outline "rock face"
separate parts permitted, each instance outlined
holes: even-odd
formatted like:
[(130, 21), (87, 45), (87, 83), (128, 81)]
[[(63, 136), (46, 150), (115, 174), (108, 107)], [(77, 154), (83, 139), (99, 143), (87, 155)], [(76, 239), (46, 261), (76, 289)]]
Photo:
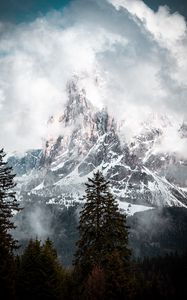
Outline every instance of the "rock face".
[[(18, 183), (17, 187), (20, 199), (32, 197), (38, 197), (47, 203), (55, 203), (60, 205), (71, 206), (80, 201), (80, 197), (84, 192), (84, 184), (94, 171), (101, 170), (111, 183), (111, 189), (119, 201), (120, 207), (125, 210), (130, 214), (140, 210), (144, 210), (156, 206), (176, 206), (187, 207), (186, 193), (185, 189), (187, 184), (184, 179), (187, 174), (187, 162), (179, 160), (175, 155), (171, 155), (167, 153), (154, 153), (154, 149), (155, 143), (158, 143), (165, 127), (168, 123), (167, 119), (163, 118), (161, 126), (157, 127), (145, 123), (141, 134), (134, 138), (133, 142), (128, 144), (121, 140), (120, 129), (114, 118), (110, 117), (106, 109), (98, 110), (88, 101), (85, 90), (79, 88), (79, 82), (76, 77), (67, 84), (67, 96), (68, 100), (63, 113), (58, 116), (52, 116), (48, 122), (49, 129), (58, 127), (58, 137), (49, 137), (43, 150), (34, 150), (29, 152), (21, 159), (14, 157), (9, 158), (9, 163), (13, 166), (15, 171), (19, 176), (17, 179)], [(185, 132), (185, 126), (180, 128), (184, 139), (186, 137)]]

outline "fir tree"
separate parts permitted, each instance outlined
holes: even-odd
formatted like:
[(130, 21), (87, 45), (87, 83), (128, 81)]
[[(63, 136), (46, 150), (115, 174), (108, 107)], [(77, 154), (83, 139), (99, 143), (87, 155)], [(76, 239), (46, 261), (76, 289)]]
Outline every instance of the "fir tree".
[(33, 300), (42, 299), (46, 299), (53, 300), (62, 299), (63, 289), (63, 283), (65, 272), (58, 260), (56, 251), (54, 248), (52, 242), (48, 239), (42, 246), (40, 241), (36, 239), (35, 241), (31, 240), (30, 241), (19, 261), (18, 270), (17, 291), (18, 299), (28, 299)]
[(83, 299), (88, 300), (103, 300), (105, 296), (106, 291), (105, 288), (105, 276), (104, 272), (100, 267), (96, 266), (94, 266), (92, 270), (92, 271), (88, 277), (88, 279), (85, 283), (85, 290), (83, 295)]
[(1, 291), (7, 299), (11, 297), (13, 300), (14, 288), (14, 277), (15, 269), (13, 252), (17, 247), (17, 241), (13, 238), (11, 234), (11, 230), (15, 228), (12, 218), (14, 213), (15, 212), (20, 210), (19, 205), (16, 199), (13, 189), (15, 187), (14, 178), (15, 175), (12, 174), (12, 168), (7, 165), (7, 162), (4, 162), (5, 153), (2, 148), (0, 151), (0, 289)]
[[(92, 180), (89, 178), (86, 187), (86, 195), (84, 196), (85, 204), (80, 214), (80, 219), (79, 228), (80, 238), (77, 244), (77, 249), (74, 262), (75, 270), (82, 278), (86, 278), (92, 271), (95, 265), (104, 269), (106, 281), (108, 277), (108, 285), (113, 284), (113, 291), (115, 288), (115, 278), (121, 278), (122, 283), (127, 285), (129, 260), (131, 252), (128, 247), (128, 228), (126, 225), (126, 216), (119, 211), (117, 203), (109, 188), (109, 182), (106, 181), (101, 173), (97, 172)], [(119, 290), (123, 290), (120, 285)]]
[(4, 152), (2, 148), (0, 151), (0, 227), (1, 241), (11, 254), (17, 247), (17, 242), (12, 236), (10, 232), (11, 230), (15, 228), (15, 226), (12, 220), (12, 218), (15, 212), (15, 211), (20, 211), (19, 204), (16, 199), (15, 193), (13, 190), (15, 186), (14, 179), (15, 175), (13, 174), (12, 173), (12, 168), (7, 165), (7, 162), (4, 162), (5, 153)]

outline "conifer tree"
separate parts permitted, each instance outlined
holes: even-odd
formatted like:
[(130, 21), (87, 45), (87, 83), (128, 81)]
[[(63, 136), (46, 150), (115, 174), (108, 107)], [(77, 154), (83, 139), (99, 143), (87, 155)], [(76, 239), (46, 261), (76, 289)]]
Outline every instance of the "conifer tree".
[(94, 266), (91, 272), (88, 277), (87, 281), (85, 283), (85, 290), (83, 295), (83, 299), (88, 300), (103, 300), (105, 296), (105, 275), (103, 271), (100, 267), (96, 266)]
[(5, 153), (4, 152), (2, 148), (0, 151), (0, 225), (1, 241), (11, 254), (17, 247), (17, 242), (12, 236), (10, 232), (10, 230), (14, 229), (15, 227), (14, 222), (13, 224), (12, 218), (15, 212), (20, 210), (19, 205), (19, 204), (16, 199), (15, 192), (14, 193), (13, 189), (15, 186), (14, 179), (15, 175), (13, 174), (12, 173), (12, 168), (7, 165), (7, 162), (4, 162)]
[(88, 182), (86, 185), (86, 194), (84, 197), (85, 203), (80, 215), (80, 219), (79, 228), (80, 238), (77, 244), (77, 249), (74, 262), (75, 270), (82, 278), (85, 278), (92, 272), (92, 268), (96, 265), (104, 270), (106, 274), (105, 275), (109, 279), (108, 283), (112, 284), (112, 280), (116, 277), (120, 277), (122, 282), (126, 281), (128, 270), (129, 260), (131, 252), (128, 247), (128, 228), (126, 225), (126, 216), (119, 211), (117, 203), (109, 188), (109, 182), (105, 180), (101, 172), (98, 171), (95, 175), (93, 179), (88, 178)]
[(20, 210), (19, 205), (16, 199), (13, 189), (15, 187), (14, 178), (15, 175), (12, 174), (12, 168), (7, 165), (7, 162), (4, 162), (5, 153), (2, 148), (0, 151), (0, 287), (1, 293), (4, 293), (4, 295), (7, 299), (11, 297), (13, 300), (14, 288), (14, 280), (15, 268), (14, 261), (13, 252), (17, 247), (17, 242), (11, 234), (11, 230), (15, 228), (12, 218), (15, 212)]
[(27, 299), (31, 300), (44, 299), (52, 299), (56, 300), (61, 298), (62, 300), (64, 271), (58, 260), (56, 251), (54, 248), (52, 243), (49, 239), (42, 245), (40, 241), (36, 239), (35, 241), (31, 240), (30, 241), (23, 254), (20, 258), (18, 269), (17, 291), (18, 299)]

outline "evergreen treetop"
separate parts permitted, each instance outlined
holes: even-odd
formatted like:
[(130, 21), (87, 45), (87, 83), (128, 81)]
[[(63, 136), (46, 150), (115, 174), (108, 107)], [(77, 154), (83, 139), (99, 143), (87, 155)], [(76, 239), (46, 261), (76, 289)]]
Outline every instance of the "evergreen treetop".
[(15, 186), (14, 180), (14, 176), (12, 173), (12, 168), (10, 168), (4, 160), (5, 154), (2, 148), (0, 151), (0, 286), (1, 294), (7, 299), (14, 299), (15, 295), (15, 266), (14, 261), (13, 250), (17, 248), (17, 241), (13, 238), (11, 234), (11, 230), (15, 228), (12, 219), (14, 212), (19, 211), (20, 209), (15, 196), (15, 192), (12, 190)]
[(93, 266), (97, 265), (105, 268), (108, 264), (108, 259), (113, 256), (113, 254), (117, 252), (124, 265), (128, 262), (130, 255), (130, 251), (128, 248), (128, 232), (126, 224), (126, 216), (119, 211), (117, 202), (111, 192), (109, 186), (109, 182), (105, 180), (101, 172), (94, 173), (94, 179), (88, 179), (88, 183), (86, 185), (86, 193), (84, 197), (85, 203), (80, 215), (79, 229), (80, 237), (79, 241), (77, 243), (77, 250), (74, 263), (76, 267), (80, 268), (81, 271), (86, 274), (91, 270)]
[(15, 175), (13, 174), (12, 173), (12, 168), (8, 166), (7, 162), (4, 161), (5, 154), (3, 149), (1, 149), (0, 152), (0, 233), (1, 241), (10, 253), (12, 253), (13, 250), (17, 248), (17, 241), (15, 241), (10, 232), (11, 230), (15, 228), (15, 226), (11, 219), (13, 218), (14, 213), (20, 210), (19, 205), (16, 198), (14, 189), (15, 185), (14, 179)]

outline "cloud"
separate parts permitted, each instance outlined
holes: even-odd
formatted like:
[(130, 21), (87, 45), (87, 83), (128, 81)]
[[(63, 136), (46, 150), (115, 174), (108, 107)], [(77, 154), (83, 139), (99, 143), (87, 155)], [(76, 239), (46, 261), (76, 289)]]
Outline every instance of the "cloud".
[(168, 6), (160, 6), (157, 12), (155, 12), (150, 8), (142, 1), (138, 0), (109, 0), (110, 4), (111, 3), (119, 10), (123, 8), (127, 9), (131, 14), (141, 20), (150, 33), (151, 32), (156, 40), (160, 43), (169, 48), (174, 45), (176, 46), (178, 42), (181, 38), (185, 37), (186, 31), (186, 25), (185, 20), (183, 16), (176, 12), (171, 14)]
[(187, 147), (187, 139), (185, 138), (181, 138), (179, 134), (178, 128), (174, 126), (168, 126), (161, 137), (158, 139), (154, 146), (154, 153), (174, 153), (178, 156), (183, 159), (187, 159), (187, 155), (186, 151)]
[(120, 121), (124, 119), (127, 125), (126, 131), (134, 135), (138, 132), (141, 122), (154, 112), (174, 115), (180, 123), (186, 117), (187, 107), (186, 97), (187, 89), (185, 79), (187, 75), (187, 53), (186, 24), (184, 18), (178, 14), (171, 14), (167, 7), (160, 7), (158, 11), (154, 12), (141, 1), (129, 0), (113, 0), (107, 1), (77, 0), (62, 11), (52, 11), (45, 16), (38, 18), (32, 22), (15, 25), (0, 23), (0, 124), (1, 128), (0, 137), (2, 145), (9, 151), (19, 150), (23, 151), (29, 148), (41, 148), (42, 140), (47, 134), (47, 121), (51, 115), (61, 112), (67, 99), (65, 90), (67, 81), (76, 73), (80, 76), (81, 85), (85, 86), (89, 100), (98, 107), (107, 106), (109, 111)]
[[(186, 54), (187, 48), (187, 29), (185, 20), (183, 16), (176, 12), (171, 14), (168, 6), (160, 6), (157, 12), (155, 12), (148, 7), (143, 1), (135, 0), (130, 1), (128, 0), (109, 0), (116, 8), (119, 11), (123, 9), (128, 10), (135, 18), (135, 20), (141, 29), (142, 25), (151, 35), (150, 38), (158, 44), (159, 48), (159, 54), (160, 64), (158, 74), (160, 82), (160, 86), (165, 93), (164, 102), (169, 109), (176, 110), (187, 109), (186, 102), (187, 83), (185, 79), (187, 75), (187, 58)], [(165, 55), (163, 55), (162, 51), (165, 51)]]

